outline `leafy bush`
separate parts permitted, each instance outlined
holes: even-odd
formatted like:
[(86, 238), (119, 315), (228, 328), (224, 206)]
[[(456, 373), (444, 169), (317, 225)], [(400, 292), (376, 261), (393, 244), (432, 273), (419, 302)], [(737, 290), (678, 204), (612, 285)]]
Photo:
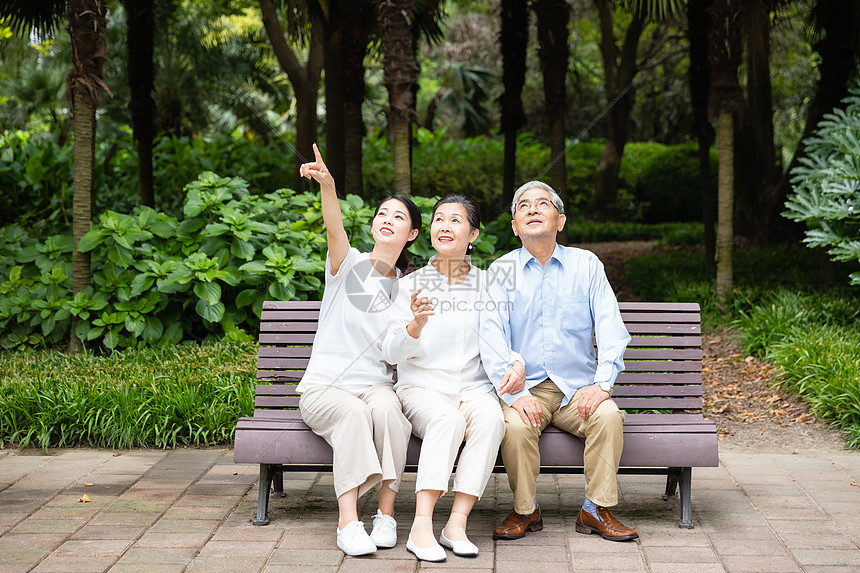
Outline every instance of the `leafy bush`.
[[(814, 136), (804, 141), (807, 156), (800, 159), (800, 164), (792, 171), (794, 190), (787, 201), (784, 216), (795, 221), (804, 221), (807, 225), (805, 243), (812, 248), (821, 247), (826, 248), (836, 261), (860, 262), (860, 84), (860, 80), (855, 80), (855, 84), (850, 90), (850, 94), (844, 101), (846, 107), (825, 115)], [(851, 284), (860, 286), (860, 270), (850, 275)]]
[(209, 346), (187, 344), (156, 349), (130, 349), (105, 358), (87, 352), (70, 357), (55, 351), (0, 351), (0, 369), (4, 374), (0, 387), (0, 447), (10, 442), (22, 447), (58, 447), (84, 444), (110, 448), (149, 447), (174, 447), (178, 444), (207, 445), (232, 442), (236, 418), (252, 414), (256, 345), (252, 343), (222, 343)]
[[(657, 223), (673, 221), (701, 221), (702, 206), (699, 181), (699, 170), (697, 146), (691, 144), (685, 145), (667, 146), (654, 143), (629, 144), (625, 149), (625, 167), (622, 171), (622, 175), (633, 184), (636, 199), (641, 205), (640, 209), (643, 220), (649, 223)], [(716, 189), (717, 164), (717, 153), (712, 151), (711, 162), (712, 189)]]
[[(74, 316), (74, 333), (92, 346), (101, 345), (110, 349), (147, 345), (155, 346), (224, 336), (232, 340), (248, 340), (257, 327), (263, 300), (319, 299), (322, 293), (326, 243), (318, 194), (283, 189), (264, 195), (251, 195), (244, 179), (220, 177), (207, 171), (187, 186), (182, 220), (139, 206), (129, 215), (105, 210), (78, 244), (81, 251), (92, 253), (92, 284), (72, 298), (71, 261), (72, 237), (59, 234), (38, 242), (18, 226), (6, 227), (0, 240), (0, 325), (0, 344), (5, 348), (59, 344), (68, 337)], [(353, 245), (365, 252), (373, 247), (369, 223), (374, 210), (354, 195), (341, 202), (344, 225)], [(496, 237), (484, 232), (475, 243), (474, 261), (484, 267), (494, 256)], [(416, 265), (422, 265), (433, 253), (428, 233), (423, 233), (412, 247)], [(429, 227), (433, 198), (416, 198), (423, 215), (425, 227)]]

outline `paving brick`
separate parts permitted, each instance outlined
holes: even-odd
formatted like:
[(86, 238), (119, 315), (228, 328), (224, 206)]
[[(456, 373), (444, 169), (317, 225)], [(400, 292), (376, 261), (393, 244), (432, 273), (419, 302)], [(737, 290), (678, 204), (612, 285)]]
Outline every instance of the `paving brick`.
[(117, 563), (119, 565), (151, 565), (170, 564), (181, 565), (183, 568), (189, 564), (196, 554), (198, 550), (191, 548), (144, 548), (130, 547)]
[(104, 539), (94, 540), (81, 540), (80, 539), (66, 541), (52, 552), (52, 555), (67, 556), (114, 556), (119, 557), (133, 542), (129, 540), (109, 540)]
[(821, 549), (809, 550), (805, 549), (803, 550), (796, 550), (792, 552), (796, 559), (803, 565), (820, 565), (851, 566), (860, 569), (860, 551), (854, 550), (827, 550)]
[(648, 562), (665, 563), (711, 563), (718, 562), (718, 558), (712, 549), (703, 547), (643, 547), (643, 551)]
[(532, 573), (553, 573), (572, 572), (573, 568), (569, 563), (548, 562), (517, 561), (505, 560), (496, 560), (496, 573), (521, 573), (525, 572)]
[(793, 559), (787, 556), (783, 557), (769, 555), (767, 556), (728, 556), (723, 558), (723, 563), (726, 569), (730, 573), (791, 573), (800, 572), (801, 570)]
[(105, 571), (116, 561), (116, 556), (71, 555), (59, 555), (55, 553), (47, 557), (32, 570), (33, 573), (91, 573)]
[(201, 548), (208, 540), (211, 534), (210, 532), (181, 533), (177, 532), (163, 533), (148, 531), (135, 542), (135, 547), (147, 547), (194, 548)]
[(297, 548), (278, 548), (272, 554), (268, 561), (268, 565), (305, 565), (330, 566), (338, 566), (344, 558), (343, 552), (338, 549), (310, 549), (306, 550)]
[(239, 555), (233, 555), (231, 556), (198, 556), (192, 561), (186, 570), (187, 573), (200, 573), (204, 572), (219, 573), (246, 573), (250, 571), (259, 571), (263, 566), (265, 562), (265, 558), (261, 557), (251, 557)]
[(146, 527), (141, 525), (134, 526), (130, 525), (126, 526), (120, 525), (98, 525), (86, 524), (73, 535), (71, 539), (89, 539), (112, 540), (128, 540), (132, 541), (136, 539), (146, 531)]

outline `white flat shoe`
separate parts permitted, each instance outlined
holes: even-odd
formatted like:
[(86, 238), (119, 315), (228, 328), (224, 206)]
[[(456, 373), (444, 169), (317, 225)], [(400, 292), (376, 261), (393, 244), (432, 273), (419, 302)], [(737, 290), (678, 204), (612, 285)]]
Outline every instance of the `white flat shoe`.
[(479, 550), (473, 543), (467, 540), (453, 541), (448, 539), (444, 534), (444, 528), (441, 534), (440, 533), (439, 544), (453, 551), (454, 554), (461, 557), (477, 557)]
[(419, 559), (417, 560), (432, 562), (445, 562), (447, 557), (444, 548), (437, 544), (427, 548), (419, 548), (412, 543), (411, 533), (407, 540), (406, 547), (407, 551), (412, 553)]

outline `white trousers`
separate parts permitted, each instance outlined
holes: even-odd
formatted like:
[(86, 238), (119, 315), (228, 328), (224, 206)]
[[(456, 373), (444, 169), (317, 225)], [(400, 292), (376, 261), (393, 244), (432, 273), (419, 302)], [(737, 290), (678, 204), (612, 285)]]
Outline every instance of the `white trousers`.
[(332, 448), (334, 485), (337, 498), (358, 486), (360, 497), (379, 482), (391, 480), (390, 488), (397, 492), (405, 468), (407, 447), (411, 434), (411, 425), (402, 412), (400, 402), (391, 384), (376, 384), (357, 394), (332, 386), (313, 386), (303, 393), (300, 399), (299, 408), (306, 424), (318, 435), (324, 438)]
[(412, 425), (412, 432), (422, 440), (415, 491), (428, 490), (447, 491), (450, 476), (460, 447), (465, 439), (465, 444), (459, 458), (454, 480), (454, 491), (472, 495), (480, 498), (491, 475), (505, 430), (505, 423), (497, 395), (491, 391), (462, 402), (431, 389), (420, 387), (397, 388), (404, 413)]

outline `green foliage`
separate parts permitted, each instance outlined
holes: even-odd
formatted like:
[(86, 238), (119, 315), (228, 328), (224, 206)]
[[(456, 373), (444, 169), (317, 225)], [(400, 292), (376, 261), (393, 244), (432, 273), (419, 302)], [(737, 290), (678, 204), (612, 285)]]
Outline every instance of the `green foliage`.
[[(284, 189), (262, 196), (250, 195), (246, 181), (205, 172), (188, 185), (182, 220), (138, 206), (131, 215), (105, 210), (78, 244), (81, 251), (92, 253), (92, 286), (71, 297), (71, 239), (67, 236), (50, 236), (40, 243), (15, 226), (5, 228), (0, 244), (6, 263), (0, 266), (0, 346), (10, 347), (56, 344), (68, 336), (73, 316), (75, 332), (82, 340), (111, 349), (147, 345), (169, 345), (183, 340), (222, 336), (239, 340), (250, 338), (246, 331), (255, 331), (263, 299), (318, 299), (322, 286), (321, 275), (324, 265), (324, 238), (318, 197), (311, 193), (297, 194)], [(372, 213), (356, 198), (351, 198), (353, 205), (344, 204), (344, 219), (348, 232), (364, 228)]]
[[(805, 243), (811, 248), (824, 247), (835, 261), (860, 261), (860, 84), (856, 82), (844, 102), (846, 107), (825, 115), (814, 136), (805, 141), (807, 156), (801, 159), (801, 164), (792, 171), (794, 190), (786, 203), (785, 217), (807, 223)], [(860, 286), (860, 271), (850, 274), (851, 284)]]
[(10, 443), (23, 447), (55, 447), (85, 445), (110, 448), (150, 447), (174, 447), (178, 445), (207, 445), (232, 442), (236, 418), (252, 414), (256, 345), (250, 342), (238, 343), (222, 342), (211, 346), (187, 344), (156, 349), (131, 349), (105, 357), (86, 352), (72, 357), (53, 351), (0, 351), (0, 446)]
[[(670, 146), (653, 143), (637, 143), (625, 148), (625, 164), (621, 175), (629, 181), (634, 182), (636, 200), (640, 203), (640, 215), (645, 222), (656, 223), (671, 221), (701, 221), (702, 206), (699, 179), (698, 148), (693, 144)], [(716, 189), (718, 164), (716, 151), (711, 151), (711, 188)]]
[(856, 328), (860, 318), (860, 302), (854, 292), (802, 293), (779, 289), (741, 313), (734, 323), (740, 329), (747, 353), (757, 355), (778, 367), (780, 384), (788, 391), (802, 396), (809, 404), (813, 413), (848, 433), (848, 446), (854, 448), (860, 447), (860, 369), (857, 357), (860, 353), (860, 331)]
[(695, 245), (704, 244), (704, 231), (702, 223), (664, 223), (653, 225), (641, 223), (625, 222), (621, 223), (581, 221), (579, 222), (568, 222), (566, 227), (569, 241), (574, 243), (612, 241), (649, 240), (656, 240), (663, 245), (678, 246)]

